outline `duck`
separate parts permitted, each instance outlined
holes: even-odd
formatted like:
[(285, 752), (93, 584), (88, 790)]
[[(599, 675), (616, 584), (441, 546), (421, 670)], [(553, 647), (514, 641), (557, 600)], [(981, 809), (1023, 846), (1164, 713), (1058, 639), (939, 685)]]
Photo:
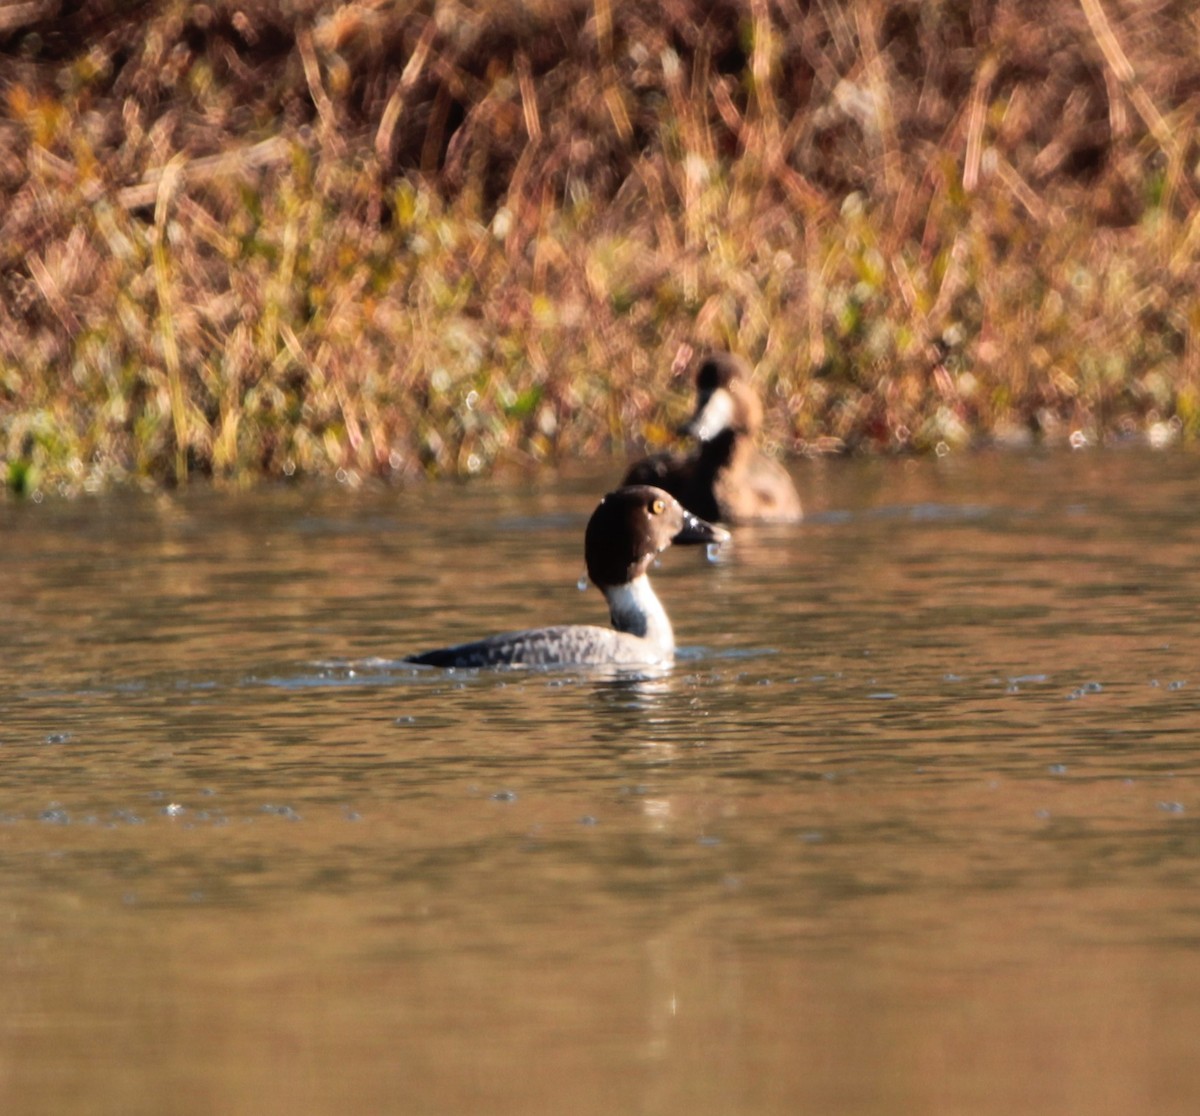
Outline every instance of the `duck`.
[(592, 666), (633, 667), (669, 666), (674, 660), (675, 638), (668, 615), (649, 581), (648, 570), (657, 557), (671, 545), (722, 544), (730, 538), (729, 532), (688, 512), (671, 494), (657, 487), (632, 484), (605, 495), (589, 519), (585, 532), (584, 549), (588, 576), (608, 603), (612, 628), (595, 625), (560, 625), (499, 634), (483, 639), (409, 655), (403, 661), (414, 664), (446, 668), (545, 667)]
[(754, 443), (763, 418), (762, 404), (752, 386), (749, 365), (741, 357), (726, 351), (710, 352), (701, 359), (696, 376), (697, 399), (694, 413), (679, 431), (697, 438), (700, 447), (686, 457), (668, 452), (654, 454), (634, 463), (624, 475), (623, 485), (652, 485), (672, 494), (688, 510), (705, 520), (736, 525), (760, 523), (795, 523), (802, 519), (802, 503), (788, 471), (778, 462), (764, 455)]

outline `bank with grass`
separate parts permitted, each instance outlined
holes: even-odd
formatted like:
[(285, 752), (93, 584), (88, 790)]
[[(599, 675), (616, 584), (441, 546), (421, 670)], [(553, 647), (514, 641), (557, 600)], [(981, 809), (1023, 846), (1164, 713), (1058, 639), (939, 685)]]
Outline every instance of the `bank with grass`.
[(1192, 6), (1089, 0), (933, 5), (874, 0), (845, 4), (595, 0), (270, 3), (88, 0), (77, 5), (31, 2), (0, 11), (0, 465), (11, 490), (74, 490), (120, 483), (176, 484), (197, 477), (454, 475), (660, 446), (685, 405), (682, 371), (691, 348), (730, 347), (756, 363), (773, 447), (788, 453), (944, 451), (1000, 440), (1194, 439), (1200, 431), (1200, 208), (1197, 197), (1200, 55)]

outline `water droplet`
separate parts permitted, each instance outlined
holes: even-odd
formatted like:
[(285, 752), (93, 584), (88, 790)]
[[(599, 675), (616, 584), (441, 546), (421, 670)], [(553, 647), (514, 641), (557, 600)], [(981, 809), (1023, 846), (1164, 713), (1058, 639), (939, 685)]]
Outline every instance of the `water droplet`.
[(1182, 803), (1175, 801), (1163, 801), (1158, 804), (1158, 808), (1163, 811), (1174, 814), (1181, 814), (1185, 812), (1185, 808)]
[(580, 576), (577, 582), (577, 587), (580, 592), (587, 590), (589, 582), (586, 572)]

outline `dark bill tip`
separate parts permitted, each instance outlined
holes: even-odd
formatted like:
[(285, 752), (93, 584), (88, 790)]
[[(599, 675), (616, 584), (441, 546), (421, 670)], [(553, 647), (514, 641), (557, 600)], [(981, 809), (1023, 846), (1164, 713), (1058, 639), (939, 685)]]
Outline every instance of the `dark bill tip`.
[(683, 516), (683, 525), (679, 531), (672, 540), (674, 544), (701, 544), (724, 543), (730, 539), (730, 533), (723, 528), (703, 520), (689, 512), (684, 511)]

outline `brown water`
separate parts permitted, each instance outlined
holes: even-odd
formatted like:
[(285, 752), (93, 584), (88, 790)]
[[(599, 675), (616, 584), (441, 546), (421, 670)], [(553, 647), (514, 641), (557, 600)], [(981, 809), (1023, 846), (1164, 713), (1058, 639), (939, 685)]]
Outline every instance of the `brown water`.
[(1197, 456), (1131, 451), (796, 465), (810, 517), (800, 528), (744, 531), (717, 564), (692, 551), (669, 552), (654, 575), (684, 651), (672, 673), (639, 681), (565, 672), (449, 674), (399, 665), (403, 652), (531, 623), (604, 620), (599, 594), (578, 591), (583, 522), (618, 468), (570, 481), (368, 492), (298, 490), (0, 506), (0, 1111), (7, 1113), (933, 1113), (1194, 1113), (1200, 1100), (1200, 609)]

